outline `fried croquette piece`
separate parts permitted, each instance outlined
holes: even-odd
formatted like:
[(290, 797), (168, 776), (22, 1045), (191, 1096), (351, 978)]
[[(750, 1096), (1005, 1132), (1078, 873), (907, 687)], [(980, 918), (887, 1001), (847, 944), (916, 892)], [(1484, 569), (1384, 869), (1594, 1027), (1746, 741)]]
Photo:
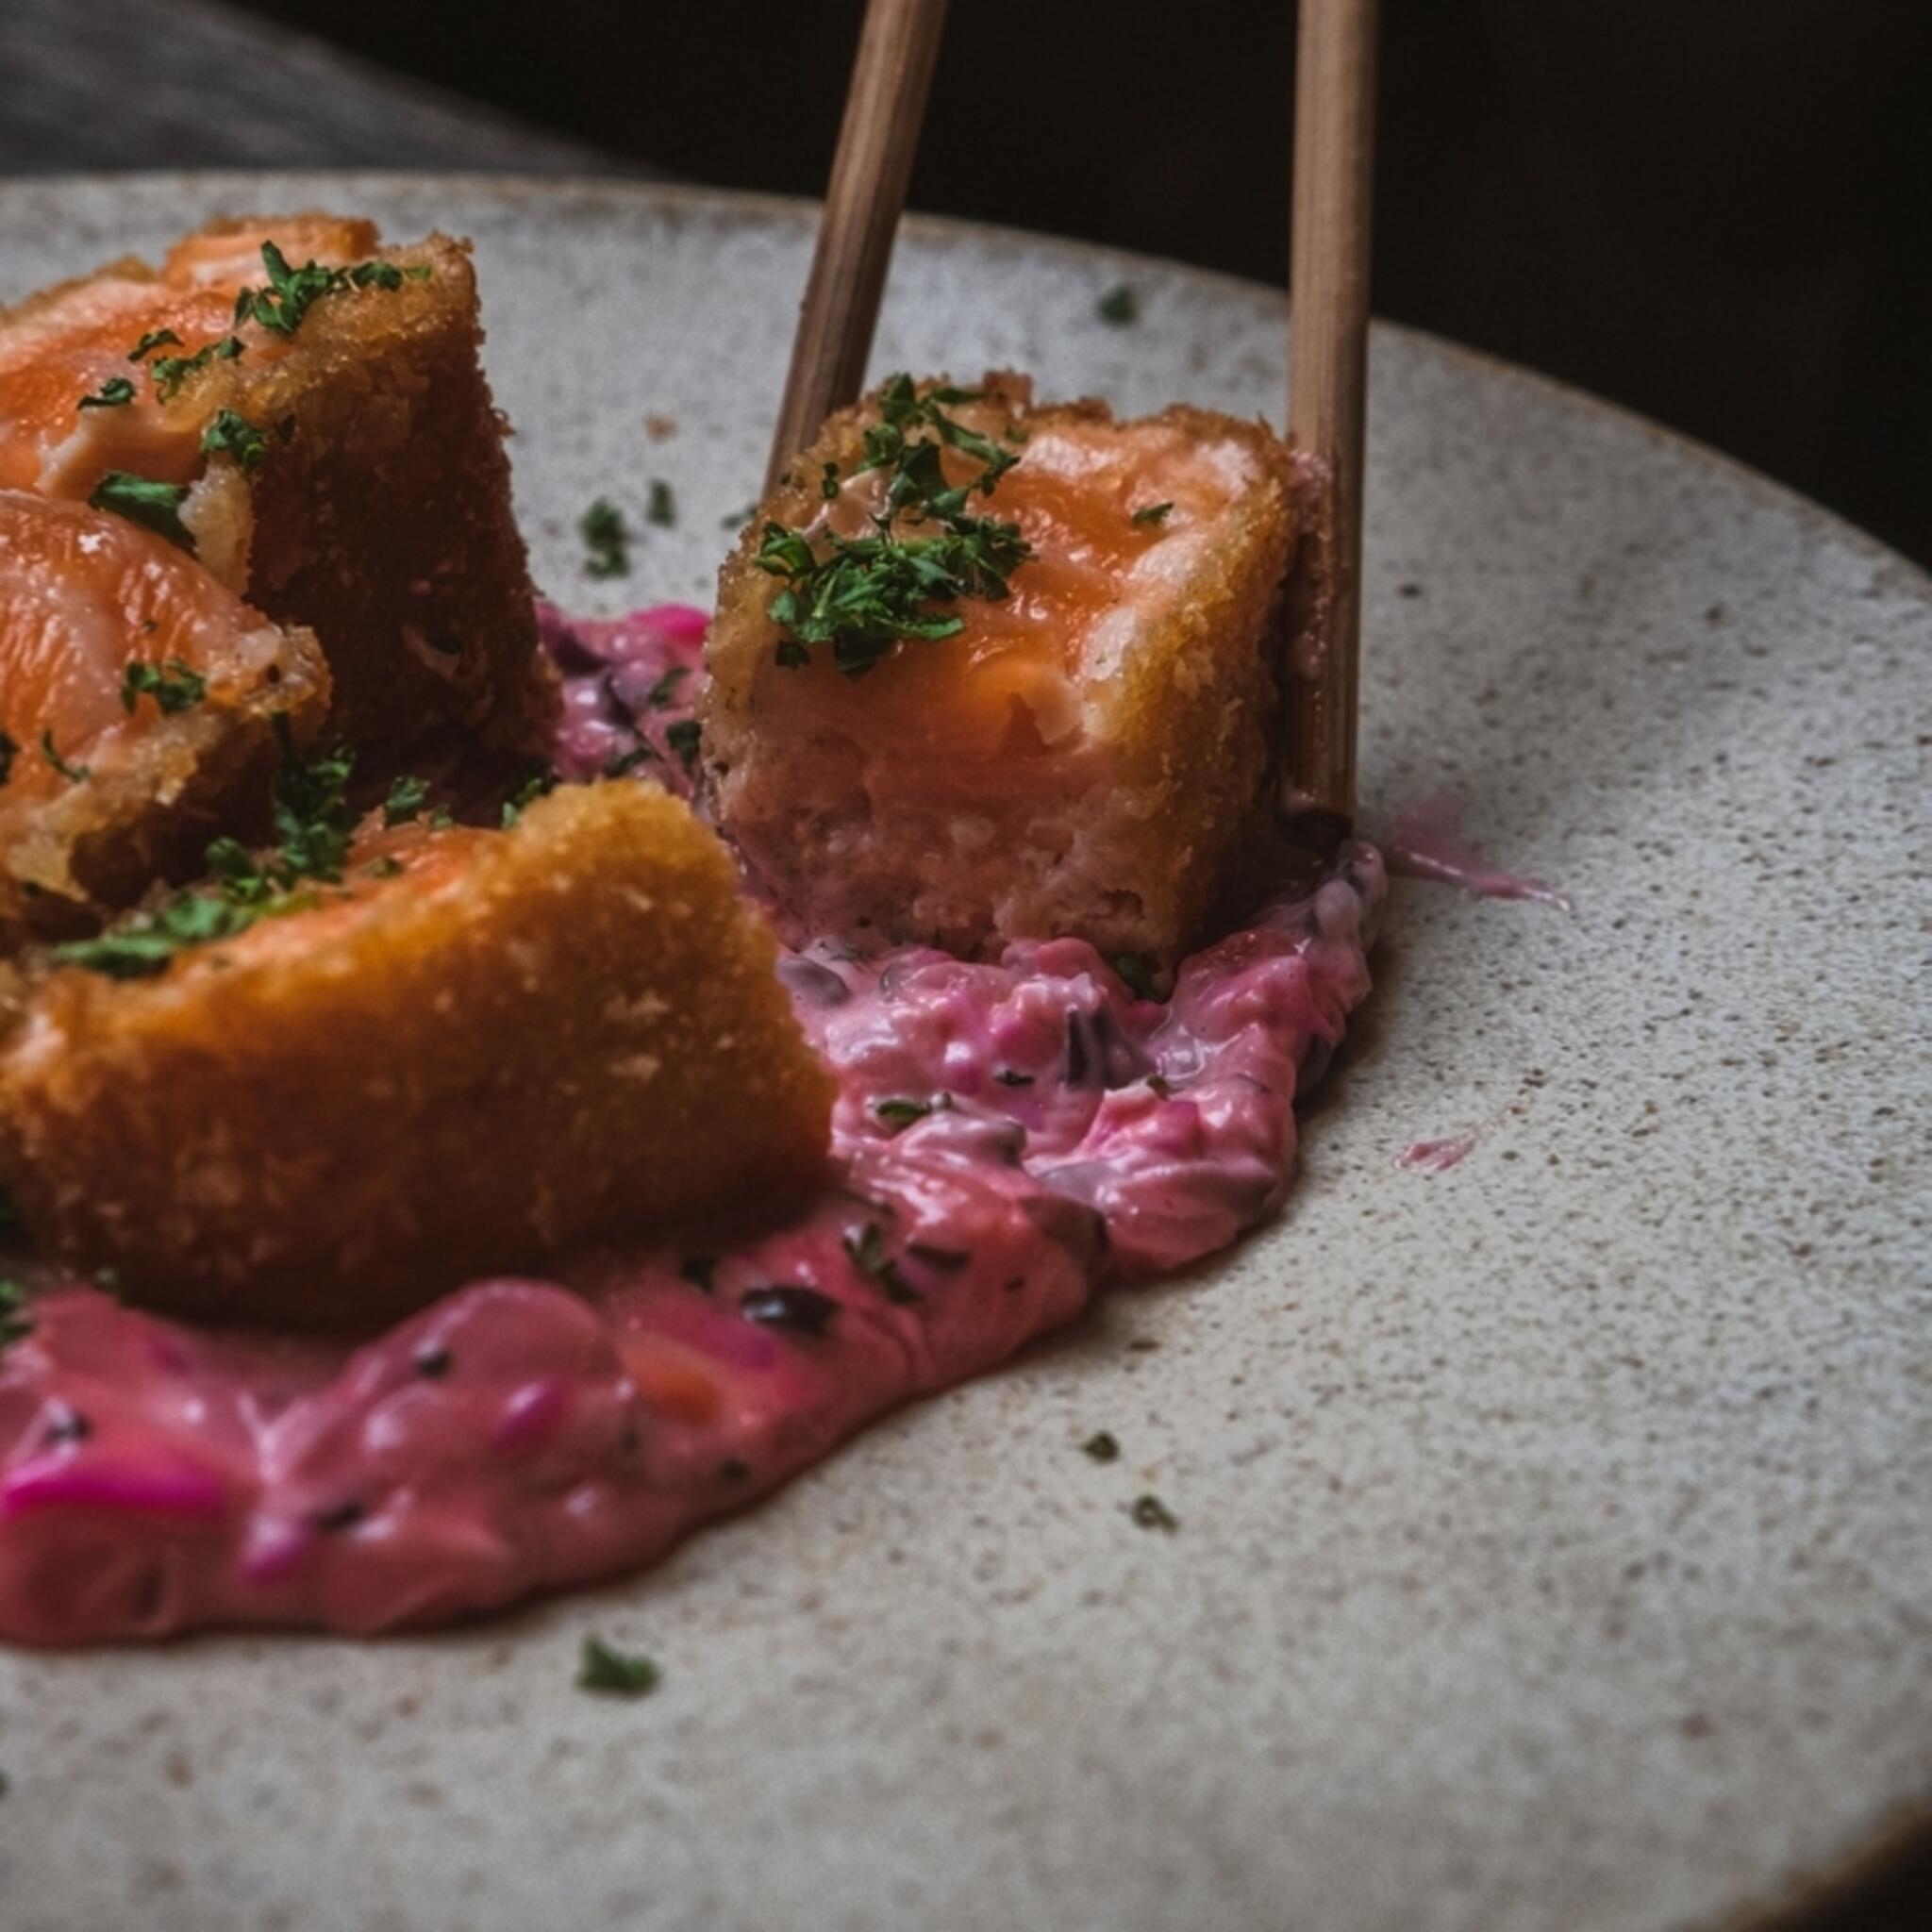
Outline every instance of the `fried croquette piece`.
[(211, 836), (260, 828), (277, 750), (274, 724), (285, 719), (300, 742), (319, 724), (327, 701), (327, 673), (311, 633), (279, 628), (221, 586), (176, 547), (131, 522), (78, 505), (0, 489), (0, 956), (34, 934), (51, 937), (87, 930), (141, 897), (156, 875), (180, 878), (195, 869)]
[(125, 503), (125, 478), (187, 491), (176, 510), (182, 541), (223, 581), (278, 622), (312, 627), (328, 656), (334, 685), (332, 732), (384, 755), (449, 725), (499, 744), (534, 749), (556, 713), (556, 686), (538, 644), (525, 554), (512, 517), (503, 428), (480, 365), (477, 291), (467, 245), (437, 235), (413, 247), (379, 250), (372, 223), (313, 214), (220, 223), (176, 245), (158, 273), (131, 259), (46, 292), (0, 316), (0, 484), (56, 496)]
[[(1035, 408), (1024, 378), (990, 374), (976, 398), (950, 403), (949, 420), (1018, 458), (966, 512), (1015, 525), (1032, 555), (1009, 571), (1006, 594), (925, 603), (919, 614), (963, 621), (955, 636), (900, 641), (850, 675), (823, 646), (805, 651), (771, 615), (778, 586), (759, 562), (774, 523), (803, 532), (822, 558), (833, 538), (870, 539), (887, 501), (890, 466), (867, 469), (867, 433), (882, 422), (881, 394), (832, 418), (726, 562), (706, 654), (712, 680), (701, 703), (704, 752), (721, 823), (791, 910), (815, 930), (863, 932), (971, 953), (1020, 937), (1083, 936), (1106, 950), (1173, 958), (1209, 907), (1257, 793), (1276, 702), (1270, 633), (1294, 540), (1288, 450), (1264, 426), (1177, 406), (1151, 418), (1120, 423), (1098, 402)], [(942, 445), (943, 482), (957, 488), (989, 473), (956, 435)], [(899, 512), (891, 534), (918, 541), (941, 526)]]
[(718, 839), (657, 787), (625, 779), (552, 792), (504, 831), (372, 822), (314, 903), (181, 953), (151, 976), (121, 981), (70, 963), (30, 979), (20, 1022), (0, 1048), (0, 1178), (42, 1251), (83, 1270), (117, 1269), (128, 1293), (182, 1313), (302, 1325), (388, 1320), (477, 1274), (526, 1270), (568, 1241), (619, 1233), (809, 1183), (827, 1146), (833, 1082), (805, 1043), (774, 973), (775, 942), (762, 916), (738, 897), (735, 868)]

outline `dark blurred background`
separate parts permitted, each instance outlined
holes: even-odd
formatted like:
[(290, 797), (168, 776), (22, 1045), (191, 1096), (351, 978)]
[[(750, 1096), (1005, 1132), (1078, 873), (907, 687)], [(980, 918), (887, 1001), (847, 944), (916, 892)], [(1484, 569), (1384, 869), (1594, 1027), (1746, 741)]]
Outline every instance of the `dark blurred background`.
[[(1804, 490), (1921, 559), (1932, 563), (1932, 0), (1386, 0), (1375, 287), (1378, 311), (1564, 377), (1687, 430)], [(0, 169), (336, 161), (425, 166), (630, 167), (706, 182), (813, 194), (824, 186), (862, 0), (795, 6), (571, 0), (501, 10), (450, 0), (246, 0), (245, 12), (195, 0), (0, 0)], [(1293, 8), (1284, 0), (1199, 0), (1190, 8), (1082, 0), (956, 0), (912, 192), (915, 206), (1121, 243), (1274, 281), (1285, 275)]]

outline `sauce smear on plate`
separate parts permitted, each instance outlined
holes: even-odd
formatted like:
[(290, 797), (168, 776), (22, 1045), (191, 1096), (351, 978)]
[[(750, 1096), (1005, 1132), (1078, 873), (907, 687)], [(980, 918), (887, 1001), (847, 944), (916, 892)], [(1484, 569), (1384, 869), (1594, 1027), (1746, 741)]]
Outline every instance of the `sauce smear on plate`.
[[(695, 1227), (635, 1249), (576, 1253), (547, 1277), (479, 1279), (379, 1336), (330, 1341), (193, 1327), (120, 1305), (99, 1286), (47, 1281), (0, 1359), (0, 1637), (44, 1645), (151, 1636), (210, 1625), (315, 1626), (358, 1633), (436, 1624), (646, 1564), (696, 1524), (767, 1491), (882, 1411), (994, 1366), (1037, 1335), (1072, 1320), (1100, 1286), (1171, 1271), (1220, 1249), (1279, 1206), (1292, 1175), (1296, 1082), (1324, 1062), (1369, 985), (1366, 957), (1386, 892), (1380, 857), (1355, 845), (1326, 874), (1182, 964), (1169, 1001), (1143, 999), (1085, 941), (1023, 942), (985, 964), (918, 947), (858, 958), (825, 941), (790, 951), (782, 968), (807, 1032), (840, 1080), (829, 1180), (811, 1201), (764, 1226)], [(568, 691), (558, 761), (566, 778), (625, 768), (683, 787), (703, 614), (671, 606), (611, 624), (545, 623)]]

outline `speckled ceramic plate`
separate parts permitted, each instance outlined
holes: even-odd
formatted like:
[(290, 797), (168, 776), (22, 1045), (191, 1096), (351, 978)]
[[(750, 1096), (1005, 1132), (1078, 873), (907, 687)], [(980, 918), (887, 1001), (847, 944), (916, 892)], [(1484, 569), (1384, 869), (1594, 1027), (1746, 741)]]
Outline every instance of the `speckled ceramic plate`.
[[(695, 1539), (658, 1573), (456, 1634), (375, 1643), (228, 1639), (71, 1657), (0, 1655), (0, 1921), (12, 1931), (550, 1927), (1360, 1928), (1594, 1932), (1750, 1921), (1922, 1818), (1932, 1785), (1932, 1408), (1927, 1406), (1920, 889), (1925, 826), (1912, 727), (1924, 714), (1932, 584), (1867, 540), (1729, 464), (1586, 399), (1418, 336), (1384, 329), (1374, 348), (1363, 773), (1372, 816), (1454, 784), (1491, 856), (1569, 888), (1575, 913), (1401, 887), (1366, 1027), (1307, 1139), (1304, 1183), (1283, 1222), (1216, 1268), (1130, 1294), (1004, 1374), (891, 1421), (763, 1508)], [(811, 235), (798, 208), (655, 190), (374, 177), (9, 185), (0, 202), (0, 298), (164, 238), (219, 209), (335, 205), (476, 238), (496, 379), (541, 580), (564, 601), (610, 608), (618, 592), (582, 577), (573, 523), (589, 498), (674, 485), (680, 519), (641, 546), (637, 596), (707, 598), (729, 515), (754, 495)], [(917, 222), (902, 242), (876, 366), (1031, 368), (1047, 391), (1280, 413), (1284, 307), (1271, 291), (1041, 239)], [(593, 1629), (659, 1658), (664, 1688), (633, 1705), (572, 1690), (578, 1638)], [(1396, 1165), (1411, 1141), (1471, 1130), (1474, 1150), (1436, 1175)], [(1172, 1538), (1137, 1529), (1122, 1505), (1154, 1486), (1181, 1519)], [(1123, 279), (1141, 296), (1136, 326), (1103, 325), (1095, 298)], [(1100, 1426), (1125, 1447), (1111, 1468), (1078, 1453)]]

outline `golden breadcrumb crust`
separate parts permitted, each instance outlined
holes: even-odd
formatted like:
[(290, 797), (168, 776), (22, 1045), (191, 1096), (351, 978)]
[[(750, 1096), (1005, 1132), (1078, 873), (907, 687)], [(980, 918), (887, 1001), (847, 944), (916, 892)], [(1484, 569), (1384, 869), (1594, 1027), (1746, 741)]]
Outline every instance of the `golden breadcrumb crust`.
[[(1296, 536), (1290, 451), (1265, 425), (1182, 406), (1124, 423), (1098, 400), (1035, 408), (1025, 377), (992, 372), (978, 386), (985, 401), (951, 412), (991, 436), (1016, 423), (1033, 442), (1054, 428), (1089, 426), (1154, 443), (1178, 437), (1241, 450), (1254, 476), (1213, 519), (1209, 540), (1180, 591), (1138, 625), (1117, 661), (1079, 672), (1083, 729), (1072, 742), (976, 774), (947, 767), (945, 721), (933, 719), (894, 780), (862, 787), (852, 774), (893, 758), (894, 748), (872, 713), (894, 674), (891, 662), (846, 686), (844, 741), (801, 734), (788, 703), (800, 675), (775, 664), (778, 629), (766, 614), (775, 585), (755, 561), (766, 521), (806, 526), (821, 510), (818, 481), (827, 462), (848, 475), (863, 458), (863, 430), (879, 418), (875, 397), (835, 415), (767, 502), (721, 572), (719, 607), (706, 644), (711, 683), (700, 702), (706, 758), (723, 825), (806, 923), (867, 929), (893, 941), (939, 942), (958, 951), (995, 951), (1008, 939), (1078, 934), (1105, 949), (1174, 958), (1213, 903), (1258, 794), (1277, 709), (1275, 618)], [(997, 518), (1004, 508), (999, 490), (971, 508)], [(1027, 565), (1013, 575), (1013, 594), (1025, 595)]]
[[(58, 938), (92, 930), (109, 914), (137, 901), (157, 878), (178, 879), (201, 870), (204, 849), (215, 835), (264, 829), (272, 777), (281, 758), (274, 724), (286, 718), (298, 744), (310, 741), (327, 707), (328, 675), (313, 634), (295, 626), (278, 633), (249, 669), (233, 635), (244, 629), (258, 646), (268, 622), (208, 585), (192, 561), (146, 530), (81, 506), (0, 491), (0, 560), (24, 523), (63, 525), (61, 541), (96, 544), (102, 557), (125, 554), (180, 589), (183, 603), (202, 602), (210, 634), (200, 662), (207, 689), (190, 709), (171, 714), (143, 702), (109, 750), (90, 753), (88, 777), (46, 796), (26, 797), (22, 784), (0, 785), (0, 957), (35, 937)], [(93, 624), (113, 625), (122, 615), (111, 582), (95, 596), (93, 585), (20, 570), (0, 583), (8, 604), (0, 630), (57, 621), (71, 602)], [(35, 756), (36, 725), (59, 735), (59, 720), (8, 702), (12, 693), (0, 690), (0, 724), (16, 743), (15, 761)], [(131, 621), (124, 657), (130, 662), (145, 655)]]
[(456, 830), (456, 862), (358, 888), (355, 903), (286, 917), (179, 958), (161, 977), (121, 983), (75, 968), (29, 971), (0, 993), (22, 1016), (0, 1050), (0, 1176), (41, 1250), (80, 1270), (118, 1269), (129, 1293), (181, 1313), (304, 1324), (385, 1321), (478, 1274), (530, 1268), (567, 1241), (622, 1232), (810, 1181), (826, 1146), (833, 1082), (804, 1041), (774, 973), (775, 942), (762, 917), (739, 899), (731, 858), (680, 802), (634, 780), (557, 791), (503, 833)]
[[(557, 679), (539, 645), (525, 549), (512, 513), (505, 429), (481, 367), (479, 305), (469, 243), (436, 234), (412, 247), (376, 249), (375, 225), (313, 212), (282, 218), (224, 217), (183, 240), (168, 257), (173, 269), (207, 240), (289, 234), (296, 266), (304, 229), (336, 228), (338, 246), (421, 275), (393, 289), (353, 289), (314, 301), (282, 353), (217, 360), (188, 375), (158, 414), (189, 454), (218, 409), (230, 408), (269, 436), (260, 465), (247, 476), (224, 454), (169, 469), (201, 477), (182, 513), (208, 569), (277, 622), (312, 628), (328, 655), (334, 692), (330, 731), (379, 757), (452, 728), (502, 747), (540, 750), (558, 713)], [(165, 286), (166, 273), (127, 257), (0, 310), (0, 330), (31, 326), (99, 279)]]
[(468, 243), (435, 235), (419, 245), (379, 251), (378, 260), (430, 271), (426, 279), (326, 298), (310, 308), (288, 355), (275, 361), (217, 363), (184, 385), (175, 406), (205, 414), (225, 406), (274, 430), (252, 483), (246, 595), (272, 617), (313, 628), (328, 656), (335, 694), (329, 728), (371, 755), (407, 746), (437, 725), (452, 724), (499, 746), (537, 747), (557, 713), (556, 680), (539, 644), (526, 554), (513, 516), (504, 427), (481, 368), (478, 298)]

